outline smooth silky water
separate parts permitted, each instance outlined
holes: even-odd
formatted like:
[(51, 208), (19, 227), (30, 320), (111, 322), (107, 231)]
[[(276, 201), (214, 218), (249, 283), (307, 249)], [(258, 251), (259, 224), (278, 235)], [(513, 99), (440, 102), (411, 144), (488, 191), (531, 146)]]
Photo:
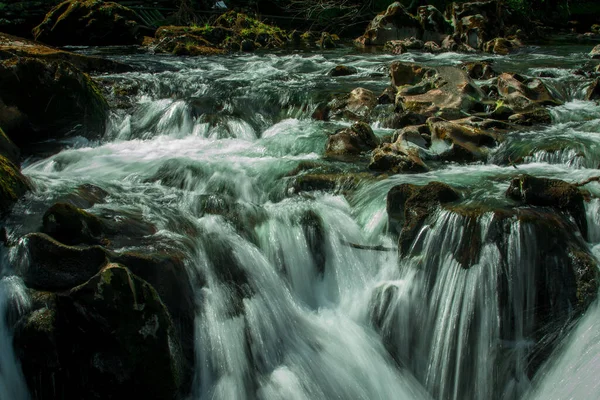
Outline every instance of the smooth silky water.
[[(137, 54), (112, 58), (146, 69), (139, 72), (102, 76), (101, 80), (136, 89), (130, 98), (132, 108), (112, 111), (104, 138), (97, 143), (73, 138), (59, 154), (27, 161), (23, 172), (32, 180), (36, 190), (16, 205), (8, 224), (10, 241), (38, 228), (43, 210), (85, 182), (96, 185), (111, 193), (107, 203), (94, 205), (92, 213), (126, 212), (141, 216), (159, 228), (153, 239), (163, 247), (186, 251), (188, 268), (206, 277), (206, 286), (198, 288), (193, 399), (454, 399), (600, 399), (596, 376), (600, 373), (600, 307), (593, 305), (532, 381), (527, 377), (524, 353), (529, 344), (534, 277), (516, 273), (518, 267), (529, 264), (537, 246), (536, 237), (517, 221), (511, 227), (507, 255), (515, 281), (511, 295), (514, 329), (509, 355), (493, 353), (501, 336), (495, 286), (500, 253), (494, 245), (485, 245), (475, 266), (468, 270), (460, 268), (452, 254), (461, 243), (465, 219), (446, 210), (435, 214), (436, 227), (422, 232), (418, 240), (422, 255), (398, 264), (394, 240), (387, 234), (386, 194), (395, 184), (443, 181), (462, 191), (467, 202), (502, 204), (511, 177), (523, 173), (578, 182), (600, 174), (600, 105), (582, 100), (589, 80), (571, 73), (587, 60), (584, 47), (529, 48), (511, 57), (489, 56), (501, 69), (542, 76), (565, 105), (552, 109), (553, 125), (514, 132), (490, 155), (489, 162), (469, 165), (445, 164), (427, 174), (395, 175), (383, 180), (365, 181), (349, 196), (319, 192), (294, 194), (288, 174), (302, 163), (321, 161), (328, 135), (349, 122), (320, 122), (310, 118), (317, 105), (338, 93), (346, 93), (359, 86), (380, 92), (388, 85), (387, 68), (394, 59), (436, 65), (452, 65), (481, 56), (450, 53), (435, 56), (409, 53), (401, 55), (358, 54), (345, 50), (329, 53), (264, 54), (185, 58)], [(28, 301), (22, 284), (10, 271), (16, 261), (3, 248), (0, 300), (0, 398), (26, 399), (28, 395), (12, 349), (9, 309), (26, 310)], [(203, 214), (200, 204), (206, 196), (216, 194), (238, 205), (249, 218), (242, 232), (220, 216)], [(216, 271), (223, 253), (244, 272), (251, 290), (240, 303), (238, 293), (220, 280)], [(600, 245), (599, 201), (588, 203), (589, 248)], [(308, 214), (323, 222), (324, 231), (310, 241), (301, 223)], [(340, 63), (358, 68), (356, 76), (328, 78), (327, 71)], [(388, 293), (385, 305), (392, 313), (373, 306), (378, 293)], [(373, 251), (350, 247), (348, 243), (381, 246), (392, 251)], [(416, 271), (424, 267), (436, 274), (435, 284)], [(478, 222), (481, 230), (487, 229), (492, 214), (484, 214)], [(331, 163), (349, 172), (361, 169), (358, 165)], [(374, 124), (377, 136), (393, 133)], [(517, 170), (505, 161), (523, 158)], [(585, 188), (600, 195), (596, 183)], [(372, 314), (382, 315), (376, 329)], [(119, 251), (145, 249), (134, 246)]]

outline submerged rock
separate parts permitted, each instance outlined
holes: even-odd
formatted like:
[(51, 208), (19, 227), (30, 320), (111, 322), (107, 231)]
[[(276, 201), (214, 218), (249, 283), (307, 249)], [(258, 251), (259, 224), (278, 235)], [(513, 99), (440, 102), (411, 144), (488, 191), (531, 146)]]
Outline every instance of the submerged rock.
[(148, 399), (178, 398), (185, 373), (181, 353), (168, 312), (155, 290), (149, 284), (132, 273), (126, 268), (116, 264), (109, 264), (87, 282), (65, 293), (49, 298), (45, 305), (24, 318), (17, 327), (15, 334), (15, 347), (32, 393), (40, 398), (53, 397), (58, 392), (65, 398), (114, 399), (119, 397), (119, 393), (133, 393)]
[(80, 134), (89, 138), (98, 138), (104, 131), (108, 106), (95, 83), (85, 74), (71, 64), (63, 61), (50, 61), (34, 58), (16, 57), (0, 62), (0, 125), (11, 139), (22, 148), (33, 143), (61, 138), (68, 135)]
[(358, 73), (358, 71), (355, 67), (351, 67), (343, 65), (339, 65), (331, 69), (328, 73), (328, 75), (333, 77), (346, 76), (353, 75), (357, 73)]
[(81, 45), (96, 46), (141, 44), (142, 39), (141, 28), (136, 15), (132, 10), (117, 3), (97, 0), (67, 0), (54, 8), (47, 14), (43, 22), (33, 30), (34, 40), (54, 45), (62, 46), (69, 45)]

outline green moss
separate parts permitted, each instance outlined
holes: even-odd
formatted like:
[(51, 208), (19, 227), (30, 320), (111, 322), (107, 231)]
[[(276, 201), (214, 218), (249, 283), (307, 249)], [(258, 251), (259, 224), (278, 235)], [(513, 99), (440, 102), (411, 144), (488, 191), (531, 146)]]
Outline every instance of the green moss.
[(21, 174), (17, 166), (10, 161), (5, 156), (0, 156), (0, 214), (4, 213), (26, 192), (29, 187), (27, 179)]

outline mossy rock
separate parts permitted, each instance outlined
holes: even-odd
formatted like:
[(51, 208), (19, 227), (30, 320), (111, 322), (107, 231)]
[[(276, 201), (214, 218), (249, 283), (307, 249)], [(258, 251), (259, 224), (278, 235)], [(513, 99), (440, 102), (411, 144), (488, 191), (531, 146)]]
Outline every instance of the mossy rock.
[(2, 156), (14, 164), (18, 166), (20, 163), (20, 151), (18, 147), (9, 139), (0, 127), (0, 156)]
[(105, 250), (99, 246), (83, 247), (77, 247), (67, 246), (42, 233), (34, 233), (26, 235), (20, 248), (24, 262), (18, 266), (17, 271), (27, 286), (38, 290), (51, 291), (62, 291), (70, 289), (85, 282), (100, 271), (108, 262)]
[(42, 23), (33, 29), (34, 40), (49, 44), (61, 46), (70, 45), (88, 45), (92, 46), (141, 44), (142, 34), (135, 12), (117, 3), (97, 0), (68, 0), (54, 7), (46, 16)]
[(18, 167), (4, 156), (0, 155), (0, 216), (8, 212), (16, 201), (28, 191), (30, 187), (29, 181), (21, 173)]
[(62, 61), (49, 61), (35, 58), (19, 57), (0, 62), (0, 124), (9, 138), (23, 150), (28, 145), (38, 142), (59, 139), (69, 135), (79, 134), (89, 138), (97, 138), (104, 134), (105, 120), (108, 110), (108, 106), (99, 89), (89, 76), (69, 63)]
[(111, 263), (85, 283), (65, 293), (55, 296), (55, 304), (35, 311), (21, 322), (15, 333), (15, 344), (30, 390), (41, 398), (51, 397), (58, 392), (66, 399), (119, 399), (122, 393), (134, 393), (144, 399), (166, 399), (179, 398), (184, 375), (181, 351), (168, 311), (152, 286), (124, 267)]

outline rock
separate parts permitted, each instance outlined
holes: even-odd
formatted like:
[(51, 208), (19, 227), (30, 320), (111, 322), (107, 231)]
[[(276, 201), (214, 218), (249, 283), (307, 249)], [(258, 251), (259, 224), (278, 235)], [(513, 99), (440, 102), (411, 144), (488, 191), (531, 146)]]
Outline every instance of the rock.
[(363, 36), (356, 41), (365, 45), (372, 45), (381, 46), (391, 40), (395, 40), (406, 39), (412, 37), (421, 38), (423, 29), (419, 21), (407, 12), (400, 2), (395, 2), (388, 7), (386, 11), (376, 16), (369, 24)]
[(27, 178), (22, 175), (17, 165), (16, 165), (4, 156), (0, 154), (0, 217), (8, 212), (9, 212), (15, 202), (29, 190), (30, 184)]
[(78, 208), (85, 209), (91, 208), (96, 204), (106, 203), (106, 198), (111, 194), (99, 187), (91, 184), (83, 184), (78, 187), (71, 193), (63, 197), (59, 202), (66, 203)]
[(431, 133), (432, 147), (436, 148), (436, 142), (443, 142), (450, 144), (454, 147), (459, 147), (465, 150), (467, 154), (473, 155), (468, 159), (481, 159), (485, 158), (490, 148), (495, 147), (498, 142), (498, 135), (491, 131), (471, 126), (465, 121), (456, 121), (452, 122), (437, 118), (431, 118), (426, 121)]
[(600, 59), (600, 44), (598, 44), (590, 51), (589, 55), (594, 59)]
[(563, 103), (554, 97), (554, 96), (542, 81), (537, 78), (530, 78), (517, 74), (503, 73), (498, 78), (497, 86), (499, 94), (504, 101), (516, 111), (529, 109), (536, 107), (562, 104)]
[[(168, 311), (151, 285), (133, 274), (126, 268), (116, 264), (109, 264), (88, 281), (66, 293), (55, 296), (55, 305), (50, 308), (42, 308), (29, 315), (17, 328), (15, 335), (15, 346), (31, 391), (41, 398), (60, 393), (63, 398), (116, 399), (119, 393), (133, 393), (147, 399), (177, 398), (186, 372), (177, 340)], [(39, 349), (44, 346), (43, 354), (39, 354)]]
[(463, 63), (462, 68), (466, 71), (470, 78), (475, 79), (479, 79), (486, 80), (497, 76), (497, 73), (493, 70), (491, 61), (477, 61), (475, 62), (467, 62)]
[(34, 233), (25, 236), (19, 250), (23, 252), (22, 256), (23, 264), (18, 266), (17, 271), (27, 286), (38, 290), (49, 291), (62, 291), (70, 289), (85, 282), (100, 271), (108, 262), (105, 250), (98, 246), (88, 247), (72, 247), (61, 244), (45, 234), (39, 233)]
[(400, 255), (406, 255), (416, 236), (430, 214), (442, 204), (454, 202), (460, 199), (460, 195), (452, 188), (446, 184), (438, 182), (431, 182), (424, 186), (419, 186), (411, 184), (402, 184), (394, 187), (388, 192), (386, 205), (389, 221), (389, 227), (390, 231), (399, 234), (399, 242), (398, 247)]
[(89, 244), (87, 245), (100, 244), (107, 246), (121, 247), (129, 245), (138, 245), (142, 238), (155, 234), (157, 229), (151, 224), (144, 221), (141, 216), (123, 212), (117, 213), (114, 218), (100, 217), (78, 208), (69, 203), (56, 203), (43, 216), (42, 232), (67, 245)]
[[(445, 66), (440, 66), (423, 74), (421, 81), (411, 86), (399, 87), (396, 99), (396, 106), (402, 110), (409, 111), (429, 117), (435, 115), (449, 119), (456, 119), (470, 113), (484, 111), (485, 107), (483, 102), (486, 97), (482, 90), (471, 81), (466, 72), (457, 67)], [(400, 80), (392, 73), (392, 83), (397, 86)], [(407, 73), (404, 77), (411, 77)], [(419, 75), (414, 75), (417, 80)]]
[(108, 228), (104, 222), (98, 217), (74, 206), (68, 203), (56, 203), (44, 214), (43, 221), (42, 232), (67, 245), (88, 244), (102, 244), (101, 238)]
[(373, 150), (369, 167), (369, 169), (382, 172), (390, 172), (395, 174), (402, 173), (419, 173), (428, 172), (429, 169), (420, 157), (417, 149), (401, 142), (394, 143), (386, 143)]
[(358, 73), (358, 71), (356, 68), (343, 65), (339, 65), (331, 69), (328, 73), (328, 75), (332, 77), (346, 76), (353, 75)]
[(325, 272), (326, 262), (326, 251), (327, 247), (326, 240), (326, 234), (323, 220), (318, 214), (311, 210), (308, 210), (302, 214), (299, 222), (302, 227), (303, 233), (311, 253), (314, 263), (319, 274), (323, 276)]
[(436, 43), (432, 41), (427, 41), (429, 42), (425, 42), (423, 46), (423, 50), (430, 53), (438, 53), (442, 52), (442, 48)]
[(54, 45), (62, 46), (71, 45), (101, 46), (112, 45), (125, 45), (142, 44), (142, 33), (135, 12), (123, 6), (116, 3), (97, 0), (67, 0), (54, 8), (47, 14), (43, 22), (33, 30), (34, 40)]
[(549, 125), (552, 121), (552, 117), (549, 110), (545, 108), (540, 108), (529, 112), (517, 113), (508, 117), (508, 122), (516, 124), (526, 126), (528, 126), (544, 124)]
[(599, 100), (600, 98), (600, 79), (596, 78), (588, 88), (586, 91), (586, 97), (585, 95), (586, 100)]
[(336, 47), (337, 47), (335, 42), (336, 40), (334, 36), (326, 32), (323, 32), (320, 38), (317, 43), (318, 47), (321, 49), (332, 49)]
[(323, 191), (339, 193), (343, 194), (356, 188), (361, 182), (376, 179), (372, 174), (366, 173), (330, 172), (323, 172), (311, 171), (306, 173), (300, 174), (289, 180), (288, 191), (292, 194), (296, 194), (314, 191)]
[(394, 62), (390, 67), (390, 73), (392, 86), (395, 88), (408, 85), (414, 85), (419, 83), (423, 80), (431, 77), (435, 75), (435, 71), (434, 69), (410, 63), (400, 62)]
[(82, 71), (87, 73), (94, 72), (129, 72), (134, 69), (126, 64), (104, 58), (84, 55), (61, 50), (36, 42), (22, 38), (0, 33), (0, 59), (9, 59), (16, 56), (21, 57), (37, 58), (42, 60), (51, 61), (65, 61), (70, 63)]
[(79, 134), (89, 138), (97, 138), (104, 133), (106, 116), (108, 111), (108, 106), (95, 83), (86, 75), (69, 63), (62, 61), (47, 61), (39, 59), (18, 57), (0, 62), (0, 124), (8, 136), (21, 148), (34, 143), (60, 138), (69, 135)]
[(406, 143), (410, 143), (419, 147), (423, 149), (428, 149), (431, 145), (431, 133), (427, 125), (410, 125), (412, 126), (407, 126), (394, 132), (392, 141), (395, 142)]
[(364, 152), (372, 150), (379, 144), (379, 140), (367, 123), (359, 122), (353, 125), (349, 128), (345, 128), (337, 131), (332, 135), (328, 139), (325, 152), (325, 157), (335, 158), (345, 160), (359, 155)]
[(496, 37), (500, 37), (503, 30), (503, 19), (501, 3), (494, 0), (463, 3), (454, 2), (450, 7), (453, 26), (455, 27), (455, 34), (463, 44), (474, 49), (482, 49), (485, 43)]
[(362, 121), (368, 121), (370, 118), (372, 110), (377, 104), (377, 99), (374, 93), (370, 90), (363, 88), (357, 88), (352, 90), (349, 95), (336, 99), (329, 103), (329, 113), (332, 118), (339, 118)]
[(587, 238), (587, 222), (583, 195), (575, 185), (556, 179), (540, 178), (529, 175), (522, 175), (513, 179), (506, 193), (506, 196), (516, 201), (533, 206), (546, 207), (550, 207), (570, 215), (576, 223), (583, 237)]
[(396, 90), (393, 86), (388, 86), (377, 99), (377, 103), (381, 105), (394, 104), (396, 95)]
[(409, 111), (402, 111), (402, 112), (391, 114), (386, 120), (382, 121), (382, 126), (385, 128), (396, 129), (400, 129), (408, 126), (421, 125), (426, 123), (427, 117), (421, 114)]
[(423, 35), (423, 40), (427, 41), (431, 41), (436, 44), (441, 42), (445, 36), (453, 32), (452, 24), (444, 18), (443, 14), (435, 7), (431, 5), (426, 5), (424, 6), (420, 6), (417, 10), (417, 18), (421, 24), (424, 32)]
[(459, 50), (459, 45), (454, 36), (448, 35), (442, 39), (441, 46), (442, 51), (447, 52), (455, 52)]
[(518, 39), (511, 40), (504, 38), (496, 38), (486, 42), (483, 46), (483, 50), (486, 52), (501, 55), (507, 55), (519, 48), (523, 47), (523, 45)]
[(0, 127), (0, 156), (2, 156), (7, 160), (14, 164), (17, 167), (20, 163), (20, 151), (18, 147), (9, 139)]

